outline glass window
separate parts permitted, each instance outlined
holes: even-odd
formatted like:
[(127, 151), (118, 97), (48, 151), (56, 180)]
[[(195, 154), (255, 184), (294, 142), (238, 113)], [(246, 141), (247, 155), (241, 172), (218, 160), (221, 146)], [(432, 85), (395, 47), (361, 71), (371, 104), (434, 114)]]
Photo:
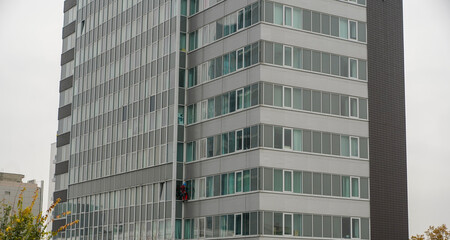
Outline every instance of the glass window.
[(236, 192), (242, 192), (242, 176), (243, 178), (242, 172), (237, 172), (236, 175)]
[(312, 91), (312, 111), (317, 112), (321, 112), (321, 92), (319, 91)]
[(330, 64), (330, 54), (326, 53), (322, 53), (322, 72), (325, 73), (329, 74), (331, 73), (330, 70), (331, 65)]
[(221, 143), (222, 147), (221, 145), (222, 150), (222, 152), (221, 150), (222, 154), (227, 154), (228, 152), (228, 133), (224, 133), (226, 134), (222, 134), (222, 139)]
[(237, 93), (236, 96), (237, 110), (241, 109), (245, 106), (243, 105), (244, 103), (244, 90), (242, 89), (240, 89), (235, 92)]
[(321, 153), (321, 132), (314, 131), (313, 134), (313, 152), (316, 153)]
[(239, 30), (243, 28), (244, 26), (244, 9), (243, 9), (239, 11), (238, 10), (237, 20), (238, 24), (237, 22), (238, 30)]
[(291, 108), (292, 106), (292, 88), (288, 87), (285, 87), (283, 88), (284, 92), (284, 107), (286, 107)]
[(265, 125), (264, 128), (264, 147), (267, 147), (272, 148), (274, 144), (273, 131), (273, 126), (267, 125)]
[(244, 49), (244, 67), (247, 67), (251, 65), (251, 46), (246, 46)]
[(357, 39), (357, 23), (354, 21), (349, 21), (349, 34), (350, 32), (349, 37), (350, 39), (355, 40)]
[(274, 231), (273, 228), (273, 213), (271, 212), (264, 212), (264, 235), (272, 235)]
[(303, 11), (303, 29), (307, 31), (311, 31), (311, 11), (307, 10), (303, 10), (302, 13)]
[(307, 70), (311, 70), (311, 51), (309, 50), (303, 49), (303, 69)]
[(236, 93), (237, 92), (233, 91), (228, 94), (230, 94), (229, 97), (229, 111), (230, 113), (235, 111), (236, 109), (236, 102), (237, 96), (236, 98)]
[(344, 18), (340, 18), (339, 21), (339, 37), (342, 38), (348, 39), (348, 20)]
[(236, 214), (235, 217), (235, 235), (242, 235), (242, 214)]
[(322, 32), (321, 31), (321, 24), (320, 19), (321, 21), (320, 13), (316, 12), (312, 12), (312, 31), (318, 33)]
[(274, 213), (274, 225), (273, 230), (274, 228), (273, 235), (282, 235), (283, 233), (283, 213)]
[(251, 92), (250, 85), (249, 87), (245, 87), (244, 90), (244, 108), (247, 108), (251, 106)]
[(357, 60), (355, 59), (350, 59), (350, 77), (353, 78), (358, 78), (358, 73)]
[(208, 98), (208, 119), (213, 118), (215, 113), (215, 107), (214, 98), (210, 98), (209, 100)]
[(341, 115), (344, 116), (349, 116), (349, 97), (347, 96), (342, 95), (341, 98)]
[(275, 169), (274, 172), (274, 191), (282, 192), (283, 190), (283, 171), (281, 170)]
[(292, 26), (292, 8), (290, 7), (284, 6), (284, 25), (288, 26)]
[(302, 146), (303, 151), (307, 152), (311, 152), (312, 148), (311, 135), (311, 131), (305, 130), (302, 131), (303, 137), (303, 148)]
[(304, 214), (303, 217), (303, 236), (310, 237), (312, 237), (312, 215)]
[(340, 76), (347, 77), (349, 76), (349, 64), (348, 57), (343, 57), (342, 55), (340, 58)]
[(302, 90), (297, 88), (294, 88), (293, 93), (293, 107), (296, 109), (302, 109)]
[(360, 159), (361, 158), (367, 159), (368, 157), (368, 139), (366, 138), (361, 138), (363, 137), (359, 138), (360, 155)]
[(246, 150), (250, 148), (250, 128), (246, 128), (243, 130), (244, 134), (243, 145), (244, 150)]
[(350, 177), (346, 176), (342, 176), (342, 197), (348, 197), (349, 199), (350, 195)]
[(313, 215), (313, 236), (316, 237), (322, 237), (322, 216), (320, 215)]
[(229, 58), (229, 54), (225, 54), (223, 57), (223, 75), (225, 75), (229, 73), (230, 72), (229, 69), (230, 69), (229, 62), (230, 64)]
[(243, 68), (243, 63), (244, 65), (243, 60), (244, 62), (243, 57), (243, 49), (241, 49), (237, 51), (237, 69), (239, 69)]
[(293, 27), (298, 29), (302, 29), (303, 25), (303, 21), (302, 10), (299, 8), (294, 8), (293, 15)]
[(293, 51), (293, 67), (299, 69), (303, 68), (302, 67), (302, 49), (300, 48), (295, 47)]
[(273, 189), (273, 169), (271, 168), (264, 168), (264, 187), (263, 189), (268, 191), (272, 191)]
[(340, 109), (339, 105), (340, 105), (339, 95), (335, 94), (331, 94), (331, 114), (338, 115), (340, 114)]
[(302, 151), (302, 131), (297, 129), (296, 128), (293, 132), (293, 142), (294, 146), (293, 147), (294, 151)]
[(331, 74), (333, 75), (335, 75), (339, 76), (340, 74), (340, 61), (339, 56), (335, 55), (331, 55)]
[(322, 192), (323, 190), (323, 195), (330, 196), (332, 195), (331, 188), (332, 190), (331, 179), (331, 175), (329, 174), (323, 174), (322, 177), (323, 183), (323, 187)]
[(303, 193), (308, 194), (312, 194), (312, 174), (309, 172), (303, 172)]
[(331, 35), (337, 37), (339, 37), (339, 18), (334, 16), (331, 16), (330, 20), (331, 24)]
[(274, 129), (274, 148), (278, 149), (282, 149), (283, 143), (283, 129), (284, 128), (275, 126)]
[(340, 238), (338, 239), (342, 238), (341, 233), (342, 228), (341, 227), (341, 217), (338, 217), (334, 216), (333, 219), (333, 238)]
[(294, 172), (293, 181), (293, 192), (298, 193), (302, 193), (302, 173), (300, 172)]
[(322, 92), (322, 111), (323, 113), (327, 113), (329, 114), (331, 109), (330, 108), (330, 94), (328, 93)]
[(284, 46), (284, 65), (287, 66), (292, 67), (292, 56), (293, 58), (292, 51), (292, 47), (286, 46)]
[(222, 174), (221, 177), (221, 195), (227, 195), (228, 193), (228, 174)]
[(229, 113), (229, 97), (228, 93), (222, 95), (222, 99), (221, 114), (225, 114)]
[(259, 61), (259, 42), (252, 44), (251, 57), (251, 64), (253, 65), (258, 63)]
[(268, 23), (273, 23), (274, 21), (274, 3), (272, 2), (266, 1), (265, 4), (265, 12), (264, 17), (265, 15), (265, 21), (270, 22)]
[(207, 177), (206, 182), (206, 197), (210, 197), (214, 196), (213, 185), (214, 187), (213, 182), (213, 177)]
[(260, 10), (259, 6), (259, 2), (255, 2), (257, 3), (252, 4), (252, 23), (250, 24), (254, 24), (258, 22), (259, 22), (259, 12)]
[(215, 99), (215, 115), (216, 117), (221, 115), (222, 113), (222, 96), (216, 96)]
[(294, 214), (293, 219), (293, 235), (296, 236), (302, 236), (302, 215), (300, 214)]
[(274, 44), (270, 42), (264, 42), (264, 50), (265, 48), (264, 57), (265, 55), (264, 60), (267, 64), (268, 63), (272, 64), (273, 62), (273, 46)]
[(234, 51), (229, 54), (230, 58), (229, 56), (230, 65), (229, 63), (230, 67), (230, 73), (235, 72), (236, 70), (237, 65), (235, 64), (237, 64), (236, 57), (237, 59), (236, 52)]
[(325, 154), (331, 154), (331, 135), (332, 134), (323, 132), (322, 135), (322, 153)]
[(284, 191), (287, 192), (292, 192), (292, 171), (284, 171)]
[(360, 178), (360, 197), (366, 199), (370, 198), (369, 197), (368, 182), (368, 178)]
[(367, 69), (366, 65), (367, 65), (366, 61), (362, 60), (358, 60), (358, 78), (361, 80), (367, 80)]
[(321, 72), (321, 53), (317, 51), (312, 51), (312, 70), (316, 72)]
[(243, 148), (243, 131), (241, 130), (237, 130), (236, 133), (236, 151), (242, 150)]
[(366, 42), (366, 23), (362, 22), (358, 22), (358, 40), (362, 42)]
[(275, 56), (274, 60), (274, 64), (279, 65), (283, 65), (283, 46), (284, 45), (275, 43), (274, 46), (274, 56)]
[(321, 195), (322, 193), (322, 177), (321, 173), (313, 173), (313, 194), (317, 195)]
[(349, 137), (347, 136), (341, 136), (341, 149), (340, 147), (341, 156), (348, 156), (346, 157), (350, 156), (350, 148)]
[(250, 129), (250, 139), (251, 145), (250, 143), (250, 148), (254, 148), (258, 146), (258, 127), (260, 126), (252, 126)]
[(354, 197), (358, 198), (359, 196), (359, 178), (356, 178), (352, 177), (351, 180), (351, 193), (352, 197)]
[(250, 172), (249, 170), (245, 170), (244, 172), (243, 170), (243, 192), (249, 192), (250, 190)]
[(343, 217), (342, 220), (342, 238), (351, 238), (351, 231), (350, 218)]
[(234, 132), (229, 132), (228, 135), (228, 140), (229, 138), (228, 145), (228, 149), (229, 153), (233, 153), (235, 150), (235, 132), (233, 131)]
[(352, 137), (350, 138), (351, 144), (350, 143), (351, 151), (351, 156), (354, 157), (359, 157), (358, 150), (359, 150), (358, 147), (358, 138), (356, 137)]
[(255, 84), (251, 86), (251, 106), (253, 106), (258, 105), (259, 101), (259, 84)]
[(250, 190), (252, 191), (256, 191), (258, 187), (258, 169), (254, 168), (255, 169), (251, 169), (250, 173), (251, 177), (251, 183)]
[(292, 225), (293, 223), (292, 218), (292, 214), (284, 214), (284, 235), (292, 235)]
[(369, 239), (370, 232), (369, 229), (369, 219), (367, 218), (361, 218), (361, 239)]
[(274, 22), (275, 24), (282, 25), (283, 23), (283, 6), (282, 4), (274, 3)]
[(322, 27), (321, 31), (323, 34), (330, 35), (330, 16), (326, 14), (321, 14), (321, 27)]
[(303, 89), (303, 110), (310, 111), (311, 111), (311, 90), (309, 90)]
[(359, 99), (355, 98), (350, 97), (350, 116), (353, 117), (358, 117), (358, 100)]
[(252, 14), (251, 10), (251, 6), (247, 6), (246, 8), (245, 6), (245, 22), (244, 27), (249, 27), (251, 24), (252, 15), (250, 14)]

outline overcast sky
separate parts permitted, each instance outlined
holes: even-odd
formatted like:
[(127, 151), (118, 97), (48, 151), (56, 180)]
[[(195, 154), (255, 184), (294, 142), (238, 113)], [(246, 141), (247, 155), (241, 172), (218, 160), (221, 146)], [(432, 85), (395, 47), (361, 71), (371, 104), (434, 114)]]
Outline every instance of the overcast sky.
[[(56, 141), (59, 78), (60, 74), (61, 34), (63, 0), (40, 1), (24, 0), (0, 0), (0, 171), (25, 174), (26, 179), (49, 180), (50, 144)], [(409, 206), (410, 234), (422, 233), (429, 225), (450, 224), (450, 142), (447, 138), (450, 134), (450, 77), (447, 71), (450, 67), (450, 0), (432, 0), (426, 2), (419, 0), (404, 0), (404, 7), (407, 120)]]

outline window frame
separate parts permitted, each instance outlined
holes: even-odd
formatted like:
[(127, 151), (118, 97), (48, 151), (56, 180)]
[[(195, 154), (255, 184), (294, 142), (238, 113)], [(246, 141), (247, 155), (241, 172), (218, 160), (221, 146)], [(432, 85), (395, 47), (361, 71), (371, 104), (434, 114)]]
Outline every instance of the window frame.
[[(358, 59), (354, 58), (350, 58), (349, 56), (348, 61), (348, 78), (350, 79), (354, 79), (362, 81), (359, 78), (359, 63)], [(354, 77), (350, 76), (352, 75), (352, 66), (351, 62), (354, 61), (356, 62), (356, 76)]]
[[(235, 152), (239, 152), (244, 150), (244, 130), (243, 128), (241, 129), (235, 130)], [(238, 132), (241, 132), (241, 140), (240, 138), (241, 143), (241, 147), (239, 150), (238, 147), (238, 143), (239, 145), (238, 138)]]
[[(282, 97), (283, 108), (287, 108), (292, 109), (293, 107), (293, 98), (294, 88), (292, 87), (287, 86), (283, 86)], [(286, 106), (285, 103), (285, 89), (290, 89), (291, 93), (290, 104), (292, 106)]]
[[(243, 172), (242, 170), (240, 171), (236, 171), (235, 174), (235, 194), (239, 193), (243, 193)], [(240, 191), (237, 191), (238, 187), (238, 174), (242, 175), (241, 176), (240, 187)]]
[[(361, 239), (361, 218), (353, 217), (351, 217), (350, 220), (350, 238), (353, 239)], [(354, 237), (353, 234), (353, 220), (358, 220), (358, 227), (359, 229), (358, 228), (359, 237)]]
[[(283, 236), (293, 236), (293, 226), (294, 228), (293, 219), (294, 221), (293, 216), (295, 214), (289, 213), (283, 213), (282, 226), (283, 224)], [(291, 221), (291, 227), (290, 225), (291, 230), (291, 234), (286, 234), (285, 231), (285, 225), (286, 227), (285, 219), (286, 215), (290, 215)]]
[[(360, 177), (358, 177), (350, 176), (350, 198), (357, 199), (361, 198), (360, 195), (361, 197), (360, 191), (361, 193), (361, 183), (360, 185), (361, 180)], [(358, 196), (353, 196), (353, 179), (357, 179), (358, 181)]]
[[(240, 88), (236, 90), (236, 97), (235, 106), (236, 104), (235, 112), (240, 111), (244, 109), (244, 88)], [(238, 98), (239, 100), (239, 92), (241, 92), (241, 102), (240, 100), (241, 105), (239, 108), (239, 103)]]
[[(358, 21), (354, 20), (352, 20), (348, 19), (348, 38), (346, 39), (353, 41), (358, 41)], [(354, 23), (355, 25), (355, 38), (352, 38), (351, 35), (351, 24)], [(354, 0), (355, 2), (356, 4), (356, 0)], [(352, 0), (348, 0), (350, 1)]]
[[(291, 128), (283, 127), (282, 132), (282, 146), (283, 148), (281, 149), (289, 151), (293, 151), (293, 130), (295, 129)], [(286, 148), (285, 141), (285, 131), (287, 130), (291, 132), (291, 136), (290, 139), (291, 137), (290, 141), (291, 139), (291, 144), (290, 148)]]
[[(243, 234), (243, 214), (241, 213), (236, 213), (238, 214), (234, 214), (234, 229), (233, 236), (242, 236)], [(237, 220), (236, 222), (237, 216), (240, 216), (240, 234), (236, 234), (237, 224)]]
[[(360, 141), (359, 137), (353, 136), (348, 136), (349, 138), (349, 157), (352, 158), (360, 158), (360, 150), (359, 152)], [(356, 149), (358, 153), (357, 156), (353, 156), (352, 153), (352, 139), (357, 139), (357, 144)]]
[[(349, 96), (349, 116), (347, 117), (352, 118), (359, 118), (359, 99), (356, 97)], [(352, 100), (355, 100), (356, 102), (356, 116), (352, 116)]]
[[(289, 27), (293, 27), (293, 14), (294, 10), (293, 7), (287, 5), (283, 5), (283, 26)], [(291, 25), (287, 25), (286, 22), (286, 10), (287, 8), (291, 9)]]
[[(293, 52), (293, 46), (287, 45), (283, 45), (283, 66), (286, 67), (293, 68), (293, 59), (294, 61)], [(290, 48), (291, 55), (290, 59), (290, 63), (292, 64), (288, 65), (286, 63), (286, 49), (289, 48)]]

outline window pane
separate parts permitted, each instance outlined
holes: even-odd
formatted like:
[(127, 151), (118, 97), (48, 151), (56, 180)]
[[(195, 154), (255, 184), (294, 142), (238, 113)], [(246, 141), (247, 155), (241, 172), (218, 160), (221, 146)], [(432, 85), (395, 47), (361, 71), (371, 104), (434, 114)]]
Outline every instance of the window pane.
[(274, 46), (274, 56), (275, 56), (274, 60), (274, 64), (279, 65), (283, 65), (283, 46), (284, 45), (275, 43)]
[(274, 228), (273, 235), (282, 235), (283, 233), (283, 214), (281, 213), (274, 213)]
[(273, 169), (271, 168), (264, 168), (264, 190), (271, 191), (273, 190)]
[(345, 238), (351, 238), (350, 231), (351, 233), (350, 228), (351, 230), (350, 222), (350, 218), (344, 218), (346, 217), (342, 218), (342, 237)]
[(342, 57), (341, 55), (340, 60), (340, 76), (347, 77), (349, 76), (348, 69), (349, 71), (348, 66), (348, 57)]
[(358, 117), (358, 99), (354, 98), (350, 98), (350, 116), (353, 117)]
[(228, 193), (228, 174), (222, 174), (221, 179), (221, 195), (227, 195)]
[(273, 131), (273, 126), (267, 125), (265, 125), (264, 128), (264, 147), (267, 147), (272, 148), (274, 144)]
[(368, 157), (368, 139), (366, 138), (359, 138), (360, 155), (360, 159), (361, 158), (367, 159)]
[(274, 231), (273, 230), (273, 213), (271, 212), (264, 212), (264, 235), (272, 235)]
[(332, 155), (340, 155), (340, 135), (334, 134), (332, 136)]
[(346, 176), (342, 176), (342, 197), (350, 197), (350, 177)]
[(282, 127), (274, 127), (274, 148), (281, 149), (282, 149), (283, 139), (283, 131)]
[(341, 156), (350, 156), (350, 148), (349, 137), (347, 136), (341, 136)]
[(251, 54), (251, 65), (257, 64), (259, 61), (259, 43), (257, 42), (252, 45)]
[(207, 177), (206, 186), (206, 197), (211, 197), (215, 194), (212, 193), (214, 193), (213, 188), (213, 177)]
[(361, 218), (361, 239), (369, 239), (370, 232), (369, 231), (369, 219), (365, 218)]
[(216, 117), (221, 115), (222, 113), (222, 96), (219, 96), (215, 97), (215, 105), (214, 107), (215, 111), (215, 115)]
[(311, 31), (311, 11), (305, 10), (303, 10), (303, 29), (309, 31)]
[(359, 101), (359, 118), (363, 119), (367, 119), (367, 100), (365, 99), (360, 98)]
[(251, 25), (251, 21), (252, 17), (251, 14), (252, 14), (251, 10), (251, 6), (247, 6), (246, 8), (245, 6), (245, 25), (243, 26), (248, 27)]
[(240, 214), (236, 214), (235, 217), (235, 235), (241, 235), (242, 233), (242, 215)]
[(244, 96), (243, 89), (238, 89), (236, 93), (237, 93), (236, 95), (237, 101), (236, 99), (237, 107), (238, 110), (243, 108), (243, 102), (244, 98), (243, 100)]
[(249, 192), (250, 190), (250, 172), (249, 170), (245, 170), (243, 173), (243, 192)]
[(302, 230), (302, 215), (300, 214), (294, 214), (294, 218), (293, 222), (294, 226), (293, 233), (294, 236), (301, 236), (303, 235)]
[(316, 12), (312, 12), (312, 31), (318, 33), (322, 32), (320, 30), (320, 13)]
[(241, 49), (237, 51), (237, 69), (239, 69), (243, 68), (243, 49)]
[(322, 177), (321, 173), (313, 173), (313, 194), (317, 195), (321, 195), (322, 193)]
[(238, 13), (238, 30), (243, 28), (244, 26), (244, 10), (240, 10)]
[(313, 134), (313, 152), (316, 153), (321, 153), (321, 132), (318, 132), (314, 131)]
[(341, 217), (333, 217), (333, 238), (342, 238), (341, 233), (342, 228), (341, 227)]
[(284, 87), (284, 107), (292, 107), (292, 88), (290, 88)]
[(284, 191), (291, 192), (292, 190), (292, 172), (288, 171), (285, 171), (284, 174)]
[(303, 68), (302, 67), (302, 50), (301, 48), (297, 48), (295, 47), (293, 51), (293, 67), (299, 69)]
[(243, 149), (243, 134), (242, 130), (238, 130), (240, 131), (236, 131), (236, 150), (238, 151)]
[(223, 114), (225, 114), (229, 113), (229, 97), (228, 93), (222, 95), (222, 104), (221, 111), (222, 109), (221, 113)]
[(331, 16), (331, 35), (337, 37), (339, 37), (339, 18), (334, 16)]
[(286, 149), (291, 150), (292, 148), (292, 129), (284, 129), (284, 149)]
[(323, 181), (323, 195), (330, 196), (331, 196), (331, 175), (329, 174), (324, 174), (322, 175)]
[(312, 70), (316, 72), (321, 72), (321, 53), (317, 51), (313, 51), (312, 54)]
[(293, 27), (298, 29), (302, 29), (303, 25), (303, 21), (302, 10), (299, 8), (294, 8), (293, 19)]
[(303, 193), (308, 194), (312, 194), (312, 174), (309, 172), (303, 172)]
[(313, 236), (316, 237), (322, 237), (322, 216), (320, 215), (313, 215)]
[(317, 91), (312, 91), (312, 100), (313, 106), (312, 110), (315, 112), (321, 112), (321, 92)]
[(250, 24), (254, 24), (258, 22), (259, 22), (259, 11), (260, 11), (259, 7), (259, 3), (258, 2), (253, 4), (252, 5), (252, 23)]
[(303, 214), (303, 231), (304, 235), (302, 236), (311, 237), (312, 237), (312, 215)]
[(230, 72), (229, 69), (230, 68), (229, 65), (230, 61), (229, 63), (229, 54), (227, 54), (223, 56), (223, 75), (225, 75), (229, 73)]
[(349, 38), (355, 40), (357, 39), (357, 23), (354, 21), (349, 21), (349, 25), (350, 31)]
[(265, 12), (264, 17), (265, 15), (265, 21), (270, 22), (268, 23), (273, 23), (274, 21), (274, 6), (273, 2), (265, 2)]
[(265, 51), (264, 54), (265, 57), (264, 58), (266, 63), (272, 64), (273, 62), (273, 50), (274, 44), (270, 42), (264, 42)]
[(340, 18), (339, 25), (339, 36), (340, 38), (344, 38), (347, 39), (348, 37), (348, 20), (344, 18)]
[(311, 70), (311, 51), (309, 50), (303, 49), (303, 69), (307, 70)]
[(360, 238), (360, 226), (359, 219), (352, 219), (352, 238)]
[(331, 73), (332, 75), (336, 75), (339, 76), (340, 74), (340, 63), (339, 56), (335, 55), (331, 55)]
[(358, 138), (352, 137), (351, 138), (351, 156), (353, 157), (357, 157), (359, 156), (358, 151), (359, 150), (358, 147)]
[(331, 94), (331, 114), (338, 115), (340, 114), (340, 109), (339, 105), (340, 105), (339, 95), (335, 94)]
[(283, 5), (276, 3), (274, 5), (274, 23), (280, 25), (284, 24), (283, 23)]
[(303, 110), (310, 111), (311, 111), (311, 90), (309, 90), (303, 89)]
[(302, 131), (303, 135), (303, 148), (302, 146), (303, 151), (307, 152), (311, 152), (312, 147), (311, 136), (311, 131), (305, 130)]
[(236, 192), (242, 192), (242, 172), (237, 172), (236, 175)]
[(274, 106), (282, 107), (283, 105), (283, 90), (282, 86), (275, 85), (274, 88)]
[(229, 153), (231, 153), (235, 151), (235, 132), (229, 132), (228, 135), (228, 149)]
[(293, 107), (296, 109), (302, 109), (302, 90), (297, 88), (294, 88), (293, 99)]
[(250, 87), (246, 87), (245, 89), (244, 87), (244, 108), (247, 108), (251, 106), (251, 94)]
[(287, 26), (292, 26), (292, 8), (288, 7), (285, 7), (285, 15), (284, 24)]
[(300, 130), (294, 130), (293, 143), (294, 141), (294, 151), (302, 151), (302, 131)]
[(287, 66), (291, 66), (292, 68), (292, 47), (284, 46), (284, 65)]
[(360, 22), (358, 22), (358, 40), (362, 42), (366, 42), (366, 23)]
[(244, 131), (243, 149), (246, 150), (250, 148), (250, 128), (245, 128)]
[(361, 80), (367, 80), (367, 76), (365, 75), (367, 75), (366, 70), (367, 72), (366, 61), (362, 60), (358, 60), (359, 64), (358, 62), (358, 76), (359, 74), (358, 78)]
[(244, 67), (247, 67), (251, 65), (251, 46), (246, 46), (244, 49)]
[(326, 14), (321, 14), (321, 25), (322, 27), (321, 32), (324, 34), (329, 35), (330, 33), (330, 16)]
[(236, 57), (237, 59), (236, 52), (234, 51), (230, 53), (230, 72), (232, 72), (236, 71), (237, 63), (237, 61)]
[(292, 214), (285, 214), (284, 217), (284, 235), (292, 235)]
[(357, 178), (353, 178), (351, 179), (352, 189), (352, 197), (359, 197), (359, 179)]
[(322, 72), (324, 73), (328, 73), (329, 75), (330, 71), (330, 54), (324, 53), (322, 53)]
[(294, 172), (293, 187), (293, 191), (296, 193), (302, 193), (302, 173), (300, 172)]
[(341, 96), (341, 115), (344, 116), (349, 116), (349, 97), (347, 96)]
[(350, 77), (353, 78), (358, 78), (357, 69), (357, 60), (355, 59), (350, 59)]
[(360, 197), (366, 199), (370, 198), (369, 197), (368, 186), (368, 178), (360, 178)]
[(234, 173), (230, 173), (228, 177), (228, 194), (234, 194), (235, 192), (235, 175)]
[(322, 133), (322, 153), (325, 154), (331, 154), (331, 134), (329, 133), (324, 133), (326, 132)]
[(274, 191), (282, 192), (283, 190), (283, 172), (284, 171), (275, 169), (274, 172)]

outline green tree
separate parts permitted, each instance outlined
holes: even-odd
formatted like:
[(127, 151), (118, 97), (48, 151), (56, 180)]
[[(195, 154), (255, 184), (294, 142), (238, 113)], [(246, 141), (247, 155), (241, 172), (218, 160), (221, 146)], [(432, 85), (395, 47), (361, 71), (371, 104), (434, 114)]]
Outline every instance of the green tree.
[[(53, 232), (46, 230), (50, 223), (51, 224), (53, 220), (51, 217), (52, 212), (61, 199), (58, 199), (53, 203), (45, 213), (40, 212), (37, 216), (33, 215), (32, 210), (36, 200), (38, 197), (38, 191), (36, 190), (34, 194), (33, 199), (30, 206), (23, 208), (23, 194), (25, 188), (22, 190), (17, 203), (17, 208), (15, 209), (10, 205), (3, 203), (1, 204), (2, 212), (0, 216), (0, 239), (5, 240), (39, 239), (50, 239), (59, 232), (64, 230), (69, 226), (78, 223), (78, 220), (67, 224)], [(71, 212), (65, 212), (63, 215), (69, 214)]]
[(445, 224), (442, 225), (437, 227), (431, 226), (429, 227), (427, 231), (425, 231), (425, 234), (412, 236), (410, 240), (450, 240), (450, 232), (447, 228)]

